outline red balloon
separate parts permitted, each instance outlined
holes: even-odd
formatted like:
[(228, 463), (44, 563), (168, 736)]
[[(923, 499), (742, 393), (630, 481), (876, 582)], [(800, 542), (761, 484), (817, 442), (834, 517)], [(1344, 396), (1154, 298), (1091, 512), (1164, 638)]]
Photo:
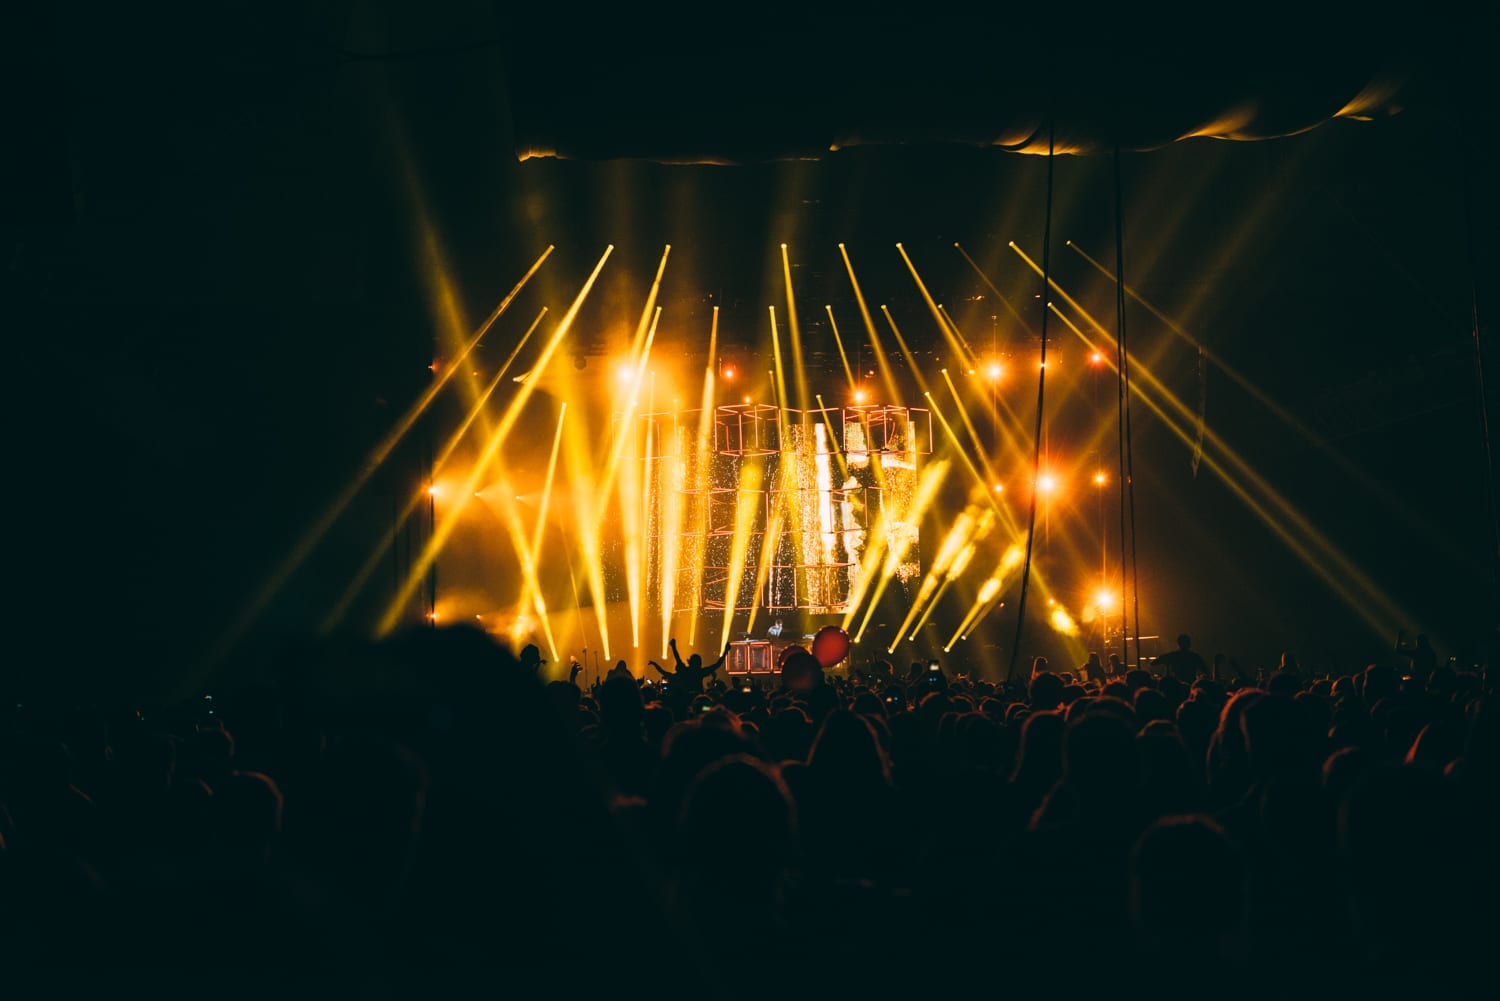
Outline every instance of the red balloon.
[(819, 630), (813, 639), (811, 652), (820, 665), (825, 668), (831, 667), (843, 660), (848, 654), (850, 647), (850, 639), (846, 631), (839, 626), (829, 625)]
[(796, 654), (801, 654), (810, 655), (808, 650), (800, 644), (790, 644), (779, 651), (776, 657), (775, 663), (777, 668), (780, 669), (784, 667), (788, 658)]

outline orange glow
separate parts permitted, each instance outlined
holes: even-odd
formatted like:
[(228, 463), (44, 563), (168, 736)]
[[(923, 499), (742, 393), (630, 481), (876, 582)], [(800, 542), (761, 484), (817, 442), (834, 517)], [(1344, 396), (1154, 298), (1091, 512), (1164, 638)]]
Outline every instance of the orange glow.
[(1003, 367), (999, 362), (994, 362), (989, 365), (986, 371), (987, 377), (993, 381), (997, 381), (1002, 378), (1004, 373)]
[(727, 365), (723, 368), (722, 377), (727, 381), (733, 381), (737, 375), (736, 370), (733, 365)]
[(1058, 482), (1055, 476), (1050, 473), (1043, 473), (1037, 479), (1036, 484), (1037, 488), (1041, 493), (1048, 494), (1055, 492), (1058, 486)]
[(1090, 362), (1096, 365), (1103, 362), (1103, 356), (1101, 352), (1095, 351), (1090, 355)]
[(1095, 484), (1100, 486), (1105, 485), (1108, 481), (1107, 474), (1101, 471), (1095, 473), (1093, 480)]
[(856, 389), (853, 394), (854, 403), (861, 404), (867, 401), (867, 393), (862, 389)]

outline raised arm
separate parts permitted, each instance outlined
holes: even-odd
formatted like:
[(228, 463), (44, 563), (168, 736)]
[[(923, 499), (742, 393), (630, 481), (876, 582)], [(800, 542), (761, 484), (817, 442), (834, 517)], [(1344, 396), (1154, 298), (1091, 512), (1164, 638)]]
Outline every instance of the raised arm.
[(653, 668), (665, 678), (671, 678), (674, 672), (667, 671), (660, 664), (653, 660), (649, 660), (648, 665)]
[(705, 676), (712, 676), (726, 661), (732, 645), (727, 643), (719, 659), (706, 669)]
[(679, 653), (675, 638), (669, 639), (669, 649), (674, 659), (678, 670), (684, 669), (686, 665)]

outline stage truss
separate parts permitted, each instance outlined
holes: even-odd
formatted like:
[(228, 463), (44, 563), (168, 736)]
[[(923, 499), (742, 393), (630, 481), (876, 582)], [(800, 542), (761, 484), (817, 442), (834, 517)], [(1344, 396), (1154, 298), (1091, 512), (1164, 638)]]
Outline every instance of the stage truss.
[[(799, 610), (814, 614), (843, 612), (856, 592), (866, 548), (877, 541), (904, 581), (919, 573), (917, 512), (911, 509), (921, 458), (932, 453), (933, 429), (927, 409), (882, 404), (805, 410), (747, 403), (718, 406), (713, 413), (711, 442), (698, 442), (701, 424), (699, 410), (636, 414), (643, 440), (638, 454), (644, 463), (643, 492), (651, 498), (643, 526), (649, 539), (649, 575), (663, 604), (671, 603), (674, 612), (759, 608), (771, 612)], [(736, 592), (730, 595), (736, 545), (741, 546), (742, 570)], [(676, 567), (671, 583), (662, 580), (663, 567)]]

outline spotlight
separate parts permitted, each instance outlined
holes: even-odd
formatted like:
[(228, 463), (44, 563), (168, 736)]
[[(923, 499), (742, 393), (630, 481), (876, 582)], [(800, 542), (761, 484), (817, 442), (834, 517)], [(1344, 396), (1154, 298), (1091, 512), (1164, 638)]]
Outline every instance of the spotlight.
[(862, 404), (867, 400), (867, 395), (863, 389), (856, 389), (853, 395), (854, 402), (857, 404)]
[(1093, 482), (1097, 485), (1102, 486), (1106, 484), (1107, 480), (1107, 475), (1102, 471), (1098, 471), (1093, 478)]
[(997, 361), (989, 365), (986, 372), (988, 378), (993, 381), (998, 380), (1003, 376), (1003, 368)]
[(1045, 494), (1052, 494), (1056, 489), (1058, 484), (1056, 479), (1051, 473), (1043, 473), (1037, 478), (1036, 485), (1038, 490)]
[(727, 381), (733, 381), (737, 375), (734, 365), (724, 365), (722, 372), (722, 377)]
[(1101, 352), (1095, 351), (1091, 354), (1090, 359), (1091, 363), (1096, 364), (1100, 364), (1103, 360), (1103, 356)]

